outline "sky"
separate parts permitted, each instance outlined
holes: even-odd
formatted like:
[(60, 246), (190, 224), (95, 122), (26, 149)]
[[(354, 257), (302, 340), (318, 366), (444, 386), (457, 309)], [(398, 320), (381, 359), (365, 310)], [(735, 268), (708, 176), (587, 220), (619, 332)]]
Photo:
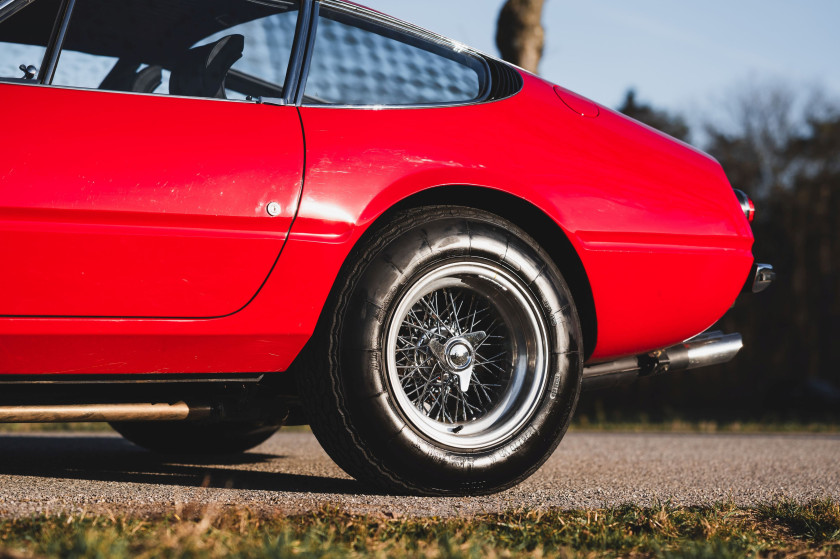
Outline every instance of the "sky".
[[(691, 120), (722, 102), (727, 93), (749, 83), (782, 82), (801, 89), (821, 88), (829, 97), (840, 98), (840, 0), (694, 0), (546, 0), (543, 22), (546, 32), (546, 47), (540, 70), (542, 76), (612, 108), (621, 104), (628, 88), (636, 88), (638, 100), (684, 114)], [(357, 0), (363, 4), (464, 43), (489, 54), (497, 55), (494, 40), (496, 19), (503, 0)]]

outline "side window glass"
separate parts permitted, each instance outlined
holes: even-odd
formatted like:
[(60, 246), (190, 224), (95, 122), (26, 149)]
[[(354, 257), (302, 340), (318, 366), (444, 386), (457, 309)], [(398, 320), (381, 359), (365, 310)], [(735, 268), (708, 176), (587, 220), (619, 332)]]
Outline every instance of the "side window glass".
[(298, 15), (296, 11), (287, 11), (244, 23), (214, 34), (198, 42), (194, 48), (217, 42), (227, 36), (239, 34), (244, 37), (243, 55), (232, 66), (225, 83), (227, 97), (243, 99), (247, 96), (258, 96), (277, 97), (281, 96), (291, 54), (293, 40)]
[[(52, 2), (37, 2), (27, 6), (0, 23), (0, 79), (9, 79), (36, 82), (38, 72), (42, 64), (50, 34), (57, 15), (57, 4)], [(30, 77), (26, 77), (20, 66), (30, 69)]]
[(298, 2), (290, 0), (219, 0), (212, 2), (196, 2), (165, 0), (77, 0), (53, 84), (84, 88), (227, 99), (244, 99), (248, 96), (281, 97), (293, 42), (298, 13)]
[(67, 49), (63, 49), (56, 70), (52, 84), (84, 88), (96, 88), (105, 80), (112, 68), (114, 68), (119, 59), (111, 56), (91, 54)]
[(378, 105), (414, 105), (463, 103), (480, 99), (487, 87), (487, 72), (485, 62), (474, 55), (379, 24), (322, 8), (318, 23), (313, 56), (305, 89), (304, 104)]

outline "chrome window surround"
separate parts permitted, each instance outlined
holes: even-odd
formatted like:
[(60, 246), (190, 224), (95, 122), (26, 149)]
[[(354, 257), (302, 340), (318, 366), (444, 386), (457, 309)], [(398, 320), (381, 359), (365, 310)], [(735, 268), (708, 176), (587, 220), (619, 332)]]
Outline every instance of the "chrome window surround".
[[(37, 85), (47, 83), (46, 76), (51, 80), (58, 60), (59, 50), (55, 48), (56, 44), (61, 44), (66, 33), (69, 20), (69, 16), (72, 11), (75, 0), (62, 0), (47, 43), (45, 53), (40, 65), (37, 77), (31, 80), (24, 80), (12, 83), (27, 85)], [(0, 23), (1, 23), (32, 3), (36, 0), (0, 0)]]
[(75, 4), (75, 0), (62, 0), (59, 9), (56, 21), (49, 40), (43, 63), (39, 72), (38, 81), (43, 84), (51, 84), (61, 52), (61, 48), (64, 42)]
[[(306, 64), (301, 81), (301, 88), (296, 105), (310, 108), (376, 110), (386, 109), (395, 110), (422, 108), (443, 108), (481, 104), (486, 102), (492, 87), (489, 57), (463, 44), (417, 26), (358, 5), (345, 3), (338, 0), (313, 0), (316, 5), (316, 15), (313, 19), (312, 29), (306, 52)], [(349, 105), (343, 104), (304, 104), (302, 91), (305, 87), (317, 32), (319, 5), (390, 29), (407, 36), (431, 43), (442, 48), (462, 53), (473, 58), (484, 67), (485, 78), (478, 97), (464, 102), (396, 105), (358, 104)]]
[(33, 0), (0, 0), (0, 23), (14, 14), (21, 9), (35, 1)]
[(308, 45), (307, 40), (311, 33), (312, 20), (317, 17), (317, 12), (313, 13), (313, 0), (300, 0), (298, 19), (295, 31), (290, 59), (288, 65), (283, 92), (283, 101), (285, 105), (296, 104), (297, 92), (300, 87), (301, 75), (305, 64), (306, 52)]
[(296, 75), (297, 80), (295, 87), (294, 98), (289, 100), (296, 106), (301, 106), (308, 74), (313, 51), (318, 19), (320, 11), (320, 3), (313, 0), (302, 0), (307, 6), (308, 17), (305, 21), (301, 18), (301, 29), (305, 27), (306, 31), (305, 35), (301, 40), (300, 44), (295, 45), (301, 47), (297, 51), (300, 56), (300, 66)]
[[(314, 0), (299, 0), (299, 11), (289, 64), (284, 84), (284, 97), (279, 104), (292, 104), (299, 85), (299, 79), (305, 56), (305, 42), (310, 33)], [(76, 0), (62, 0), (57, 18), (47, 46), (47, 51), (37, 80), (32, 80), (32, 85), (40, 84), (60, 89), (79, 90), (95, 92), (100, 90), (69, 86), (55, 85), (51, 83), (56, 69), (68, 27), (72, 19), (72, 11)], [(37, 0), (0, 0), (0, 22), (32, 3)], [(232, 99), (221, 99), (185, 96), (172, 96), (185, 98), (202, 99), (209, 101), (244, 103), (252, 104), (255, 102)], [(160, 95), (147, 93), (109, 91), (109, 93), (128, 95)], [(274, 0), (252, 0), (260, 3), (275, 4)]]
[[(446, 108), (498, 102), (514, 95), (520, 90), (499, 99), (485, 100), (479, 99), (461, 103), (413, 105), (341, 105), (331, 104), (303, 105), (302, 100), (317, 29), (318, 14), (321, 5), (353, 15), (435, 43), (443, 47), (465, 52), (483, 61), (488, 66), (487, 91), (492, 87), (489, 62), (509, 66), (507, 62), (415, 25), (361, 6), (345, 3), (340, 0), (299, 0), (300, 11), (284, 88), (284, 97), (281, 104), (323, 109), (390, 110), (401, 110), (423, 108)], [(56, 20), (56, 27), (47, 47), (55, 59), (49, 81), (34, 81), (33, 85), (39, 84), (62, 89), (81, 90), (93, 92), (97, 90), (67, 86), (52, 85), (51, 81), (69, 24), (74, 0), (63, 0), (62, 8), (70, 4), (70, 10), (61, 9)], [(0, 22), (12, 15), (36, 0), (0, 0)], [(251, 101), (231, 99), (214, 99), (201, 97), (175, 96), (210, 101), (234, 103), (255, 103)], [(126, 95), (156, 95), (147, 93), (125, 92), (109, 92)], [(260, 0), (269, 3), (273, 0)]]

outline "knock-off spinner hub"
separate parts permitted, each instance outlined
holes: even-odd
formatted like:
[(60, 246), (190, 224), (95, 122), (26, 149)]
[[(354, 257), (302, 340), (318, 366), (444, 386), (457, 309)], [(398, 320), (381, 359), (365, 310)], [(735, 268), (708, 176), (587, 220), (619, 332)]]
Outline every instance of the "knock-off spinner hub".
[(482, 331), (463, 334), (450, 339), (444, 344), (435, 339), (429, 340), (428, 345), (432, 354), (437, 360), (441, 367), (458, 377), (458, 384), (462, 392), (467, 392), (471, 383), (475, 358), (475, 347), (480, 345), (487, 337), (486, 333)]
[(444, 352), (446, 363), (450, 368), (456, 371), (460, 371), (466, 369), (472, 365), (473, 359), (474, 351), (469, 342), (460, 338), (453, 338), (447, 342)]

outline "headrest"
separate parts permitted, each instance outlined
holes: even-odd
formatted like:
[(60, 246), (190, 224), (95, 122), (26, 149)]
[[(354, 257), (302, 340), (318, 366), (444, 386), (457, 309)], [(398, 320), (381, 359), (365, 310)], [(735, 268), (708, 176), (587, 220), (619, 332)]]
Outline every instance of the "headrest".
[(242, 55), (244, 48), (244, 36), (239, 34), (231, 34), (215, 42), (190, 49), (176, 64), (171, 73), (169, 90), (171, 94), (197, 97), (226, 98), (224, 85), (225, 77), (232, 66)]
[(140, 93), (152, 93), (162, 82), (162, 70), (161, 66), (153, 65), (154, 66), (149, 66), (139, 71), (130, 87), (130, 91)]
[(143, 93), (151, 93), (162, 83), (162, 67), (155, 65), (149, 66), (139, 71), (140, 63), (120, 59), (100, 84), (99, 89), (117, 91), (121, 91)]

